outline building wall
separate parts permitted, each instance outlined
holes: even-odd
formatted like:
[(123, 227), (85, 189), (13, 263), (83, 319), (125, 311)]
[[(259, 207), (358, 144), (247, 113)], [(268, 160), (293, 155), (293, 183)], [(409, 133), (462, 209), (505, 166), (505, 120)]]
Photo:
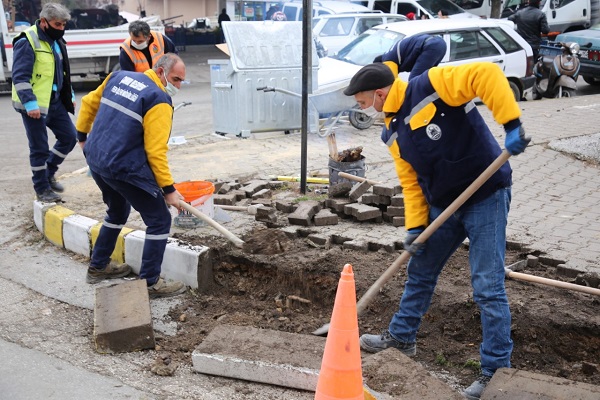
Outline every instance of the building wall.
[(120, 0), (120, 10), (130, 12), (136, 14), (140, 14), (140, 5), (145, 8), (146, 16), (155, 15), (160, 16), (163, 20), (167, 18), (180, 16), (169, 20), (165, 23), (182, 24), (187, 24), (195, 18), (208, 17), (216, 23), (220, 10), (225, 7), (225, 0), (127, 0)]

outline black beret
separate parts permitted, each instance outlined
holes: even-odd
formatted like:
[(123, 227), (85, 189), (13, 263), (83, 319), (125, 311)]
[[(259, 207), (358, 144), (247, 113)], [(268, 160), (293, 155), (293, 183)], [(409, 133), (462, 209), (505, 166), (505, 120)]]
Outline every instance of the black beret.
[(342, 92), (348, 96), (352, 96), (359, 92), (380, 89), (391, 85), (395, 79), (394, 75), (387, 65), (380, 63), (375, 63), (373, 64), (369, 64), (361, 68), (352, 78), (348, 87)]

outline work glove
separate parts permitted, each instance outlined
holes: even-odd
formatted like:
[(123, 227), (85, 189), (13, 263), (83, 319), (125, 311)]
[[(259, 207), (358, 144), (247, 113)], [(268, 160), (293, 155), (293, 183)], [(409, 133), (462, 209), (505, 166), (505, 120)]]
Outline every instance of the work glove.
[(424, 252), (425, 248), (425, 243), (413, 243), (417, 237), (425, 230), (421, 227), (417, 228), (412, 228), (407, 231), (407, 234), (403, 243), (403, 248), (407, 251), (412, 255), (420, 255)]
[(517, 155), (523, 152), (531, 140), (531, 137), (525, 135), (525, 132), (521, 124), (519, 126), (510, 130), (506, 132), (505, 144), (505, 148), (512, 156)]

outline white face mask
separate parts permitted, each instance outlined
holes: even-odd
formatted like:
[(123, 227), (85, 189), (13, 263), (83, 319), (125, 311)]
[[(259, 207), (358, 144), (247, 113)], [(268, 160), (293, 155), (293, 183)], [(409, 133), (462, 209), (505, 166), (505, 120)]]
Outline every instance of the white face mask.
[(168, 94), (172, 97), (176, 95), (178, 93), (179, 89), (176, 87), (170, 82), (168, 80), (166, 77), (166, 75), (163, 71), (163, 75), (167, 84), (166, 85), (165, 89)]
[(143, 50), (148, 47), (148, 43), (147, 41), (143, 41), (145, 42), (139, 44), (133, 41), (131, 41), (131, 46), (138, 50)]
[(380, 117), (382, 113), (375, 108), (374, 106), (376, 94), (374, 91), (373, 102), (373, 104), (369, 107), (365, 109), (362, 110), (362, 112), (371, 118), (375, 118)]

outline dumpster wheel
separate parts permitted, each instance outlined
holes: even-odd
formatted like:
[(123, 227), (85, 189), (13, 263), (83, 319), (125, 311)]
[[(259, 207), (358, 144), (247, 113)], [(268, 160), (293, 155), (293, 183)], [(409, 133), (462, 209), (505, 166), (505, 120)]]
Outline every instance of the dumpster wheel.
[(355, 128), (363, 130), (368, 128), (372, 126), (374, 122), (373, 118), (372, 118), (361, 112), (349, 111), (349, 116), (348, 114), (349, 121)]

